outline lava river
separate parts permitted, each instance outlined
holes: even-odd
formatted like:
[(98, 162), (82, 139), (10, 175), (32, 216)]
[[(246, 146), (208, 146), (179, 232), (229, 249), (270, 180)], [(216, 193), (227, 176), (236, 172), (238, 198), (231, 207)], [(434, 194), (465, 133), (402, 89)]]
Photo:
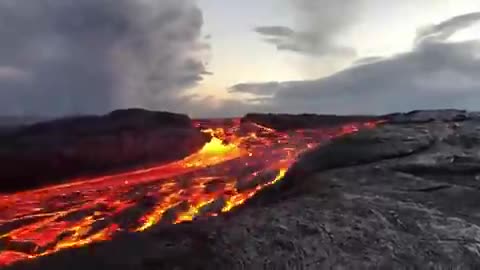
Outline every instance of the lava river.
[[(32, 259), (54, 253), (63, 249), (79, 247), (95, 242), (109, 240), (118, 233), (127, 231), (139, 233), (158, 223), (175, 224), (209, 216), (215, 216), (239, 206), (263, 188), (279, 181), (298, 155), (302, 152), (334, 137), (357, 131), (358, 129), (372, 127), (375, 123), (356, 123), (330, 129), (302, 130), (280, 132), (254, 124), (241, 124), (238, 120), (227, 122), (196, 122), (203, 132), (212, 134), (212, 139), (199, 151), (182, 160), (167, 164), (89, 179), (75, 179), (64, 184), (14, 194), (0, 195), (0, 267), (24, 260)], [(167, 151), (176, 151), (173, 146)]]

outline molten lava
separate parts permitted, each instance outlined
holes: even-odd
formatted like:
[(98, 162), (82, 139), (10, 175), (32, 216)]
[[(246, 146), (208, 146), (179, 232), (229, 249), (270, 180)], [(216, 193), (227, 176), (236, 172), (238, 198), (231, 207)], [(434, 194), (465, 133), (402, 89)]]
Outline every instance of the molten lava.
[(142, 232), (159, 223), (175, 224), (203, 217), (216, 216), (223, 212), (227, 212), (240, 205), (264, 188), (281, 180), (286, 171), (300, 153), (334, 137), (354, 132), (363, 127), (373, 127), (375, 123), (352, 124), (337, 128), (325, 130), (303, 130), (280, 132), (254, 124), (240, 124), (238, 120), (230, 124), (207, 122), (197, 124), (204, 132), (212, 135), (212, 139), (200, 150), (182, 160), (163, 165), (95, 178), (76, 179), (63, 184), (35, 190), (0, 196), (0, 266), (54, 253), (63, 249), (79, 247), (95, 242), (108, 240), (121, 231)]

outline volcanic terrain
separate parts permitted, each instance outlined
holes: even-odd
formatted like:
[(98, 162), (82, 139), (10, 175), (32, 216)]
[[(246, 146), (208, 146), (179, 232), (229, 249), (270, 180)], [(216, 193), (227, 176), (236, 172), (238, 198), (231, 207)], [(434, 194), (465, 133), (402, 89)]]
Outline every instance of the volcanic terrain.
[(105, 115), (64, 119), (8, 129), (0, 134), (0, 156), (2, 163), (0, 206), (0, 265), (7, 269), (317, 269), (328, 267), (365, 268), (456, 266), (467, 268), (480, 265), (480, 221), (478, 217), (480, 166), (480, 119), (476, 113), (455, 110), (421, 111), (377, 117), (365, 116), (277, 115), (251, 114), (239, 119), (191, 120), (184, 115), (138, 110), (124, 110)]

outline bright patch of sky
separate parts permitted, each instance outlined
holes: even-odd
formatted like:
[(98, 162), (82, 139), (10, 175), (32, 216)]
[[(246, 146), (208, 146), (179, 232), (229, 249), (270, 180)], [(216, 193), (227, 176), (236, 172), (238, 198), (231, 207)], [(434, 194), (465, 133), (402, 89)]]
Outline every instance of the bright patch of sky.
[[(389, 56), (410, 50), (418, 29), (429, 25), (435, 24), (454, 16), (480, 10), (480, 0), (430, 0), (426, 1), (410, 0), (399, 1), (363, 0), (352, 26), (337, 35), (336, 40), (340, 44), (352, 47), (357, 51), (357, 59), (344, 60), (318, 59), (285, 51), (279, 51), (273, 46), (263, 41), (261, 37), (252, 30), (257, 26), (270, 25), (295, 26), (295, 13), (293, 5), (287, 0), (265, 0), (261, 1), (247, 0), (241, 1), (199, 0), (199, 5), (203, 12), (205, 22), (204, 33), (211, 35), (211, 56), (209, 68), (214, 74), (200, 85), (196, 90), (218, 96), (227, 96), (225, 89), (234, 84), (245, 82), (284, 81), (319, 78), (329, 75), (349, 66), (356, 60), (368, 57)], [(473, 26), (458, 33), (450, 39), (461, 41), (477, 37), (480, 30), (480, 26)]]

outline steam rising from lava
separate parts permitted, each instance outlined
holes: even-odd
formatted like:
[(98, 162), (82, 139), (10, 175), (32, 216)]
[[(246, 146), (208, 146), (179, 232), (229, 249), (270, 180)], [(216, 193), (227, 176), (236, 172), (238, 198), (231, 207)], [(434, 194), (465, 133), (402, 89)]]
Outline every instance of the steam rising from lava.
[(0, 250), (0, 265), (8, 265), (15, 262), (55, 253), (63, 249), (79, 247), (95, 242), (108, 240), (123, 231), (139, 232), (144, 231), (159, 223), (176, 224), (204, 217), (212, 217), (231, 210), (240, 205), (264, 188), (281, 180), (289, 166), (294, 162), (298, 154), (336, 136), (357, 131), (361, 127), (371, 127), (373, 123), (354, 124), (328, 130), (303, 130), (280, 132), (254, 124), (241, 124), (238, 119), (229, 124), (210, 122), (197, 122), (198, 127), (212, 135), (212, 139), (200, 150), (184, 159), (169, 164), (90, 179), (75, 179), (66, 184), (19, 193), (0, 196), (0, 240), (4, 248)]

